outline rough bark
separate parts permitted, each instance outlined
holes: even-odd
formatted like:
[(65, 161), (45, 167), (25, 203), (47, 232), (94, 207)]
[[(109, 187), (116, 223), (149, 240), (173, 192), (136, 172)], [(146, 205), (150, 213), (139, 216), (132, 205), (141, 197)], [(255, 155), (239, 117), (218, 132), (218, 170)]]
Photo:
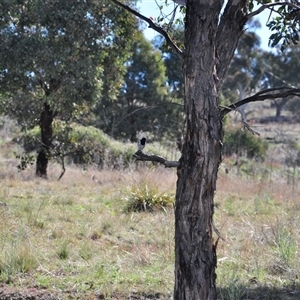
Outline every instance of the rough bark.
[(276, 106), (275, 120), (278, 122), (280, 122), (281, 118), (281, 113), (283, 109), (287, 102), (288, 102), (289, 98), (284, 98), (278, 101), (275, 100), (274, 102), (275, 108)]
[[(186, 51), (184, 59), (186, 131), (178, 175), (176, 198), (175, 221), (175, 277), (174, 300), (190, 299), (212, 300), (217, 298), (216, 289), (216, 245), (213, 239), (212, 230), (213, 226), (214, 198), (218, 168), (221, 161), (222, 129), (221, 117), (218, 105), (218, 91), (228, 68), (244, 24), (246, 20), (240, 6), (233, 6), (233, 1), (229, 1), (224, 12), (226, 16), (220, 21), (219, 17), (223, 1), (199, 0), (189, 0), (187, 4), (185, 38)], [(218, 57), (218, 50), (223, 55)], [(232, 34), (236, 35), (229, 40)], [(234, 24), (225, 23), (229, 21)], [(238, 28), (233, 27), (239, 24)]]
[(44, 103), (44, 109), (40, 117), (40, 118), (41, 140), (42, 144), (40, 149), (38, 153), (36, 165), (36, 176), (40, 177), (47, 178), (48, 155), (52, 142), (52, 132), (53, 112), (50, 108), (50, 104)]
[[(224, 108), (220, 111), (218, 107), (218, 94), (220, 90), (238, 42), (239, 38), (243, 32), (245, 22), (265, 9), (280, 4), (276, 3), (266, 4), (254, 12), (247, 15), (248, 0), (186, 0), (185, 52), (181, 52), (164, 33), (166, 40), (184, 60), (186, 130), (181, 157), (178, 168), (175, 215), (175, 277), (174, 300), (217, 300), (216, 287), (216, 252), (217, 242), (214, 243), (212, 235), (214, 206), (214, 196), (218, 169), (221, 159), (222, 131), (222, 125), (221, 121), (227, 113), (249, 102), (280, 98), (292, 95), (299, 95), (299, 89), (285, 87), (265, 90)], [(155, 27), (148, 19), (116, 0), (111, 0), (147, 22), (151, 28), (160, 33), (164, 29)], [(221, 9), (224, 2), (226, 6), (221, 15)]]
[(216, 45), (216, 55), (218, 60), (216, 65), (218, 82), (217, 87), (218, 91), (220, 91), (223, 82), (226, 76), (227, 71), (232, 59), (238, 43), (239, 39), (242, 34), (244, 30), (244, 26), (248, 20), (247, 11), (247, 1), (229, 0), (220, 18), (216, 39), (215, 41)]

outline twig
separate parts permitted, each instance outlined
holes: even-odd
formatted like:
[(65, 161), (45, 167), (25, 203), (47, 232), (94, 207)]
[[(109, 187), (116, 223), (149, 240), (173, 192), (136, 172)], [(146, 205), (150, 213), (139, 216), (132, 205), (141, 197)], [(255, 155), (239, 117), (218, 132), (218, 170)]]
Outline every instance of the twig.
[(252, 128), (247, 122), (246, 119), (246, 115), (244, 111), (236, 107), (223, 106), (221, 105), (218, 107), (220, 107), (227, 110), (232, 111), (236, 111), (240, 113), (241, 115), (241, 122), (245, 128), (251, 132), (253, 134), (259, 135), (260, 137), (260, 133)]
[[(216, 234), (218, 237), (218, 239), (220, 239), (224, 241), (226, 240), (221, 236), (220, 232), (217, 228), (214, 223), (214, 222), (213, 220), (212, 225), (213, 229)], [(217, 243), (216, 244), (217, 246)]]
[(161, 27), (156, 25), (151, 19), (146, 17), (138, 12), (134, 10), (128, 6), (116, 0), (110, 0), (113, 2), (117, 5), (123, 8), (129, 12), (143, 20), (148, 23), (149, 27), (156, 31), (162, 35), (163, 35), (166, 40), (167, 43), (174, 49), (177, 54), (181, 57), (183, 56), (183, 52), (182, 51), (172, 40), (166, 31)]
[(260, 136), (260, 133), (252, 128), (248, 123), (247, 124), (245, 112), (238, 108), (235, 110), (238, 111), (241, 115), (241, 121), (244, 127), (245, 128), (251, 132), (252, 134), (256, 134), (256, 135)]
[(256, 10), (251, 13), (250, 12), (247, 16), (248, 19), (250, 19), (255, 16), (259, 14), (265, 10), (266, 9), (270, 9), (276, 6), (281, 6), (286, 5), (291, 7), (295, 9), (300, 9), (300, 6), (297, 5), (290, 2), (284, 1), (282, 2), (271, 3), (265, 4), (263, 5)]
[(148, 155), (143, 153), (143, 152), (139, 150), (133, 155), (135, 159), (141, 161), (145, 161), (158, 162), (162, 164), (167, 168), (178, 167), (180, 166), (180, 162), (178, 161), (169, 161), (160, 156), (154, 155)]

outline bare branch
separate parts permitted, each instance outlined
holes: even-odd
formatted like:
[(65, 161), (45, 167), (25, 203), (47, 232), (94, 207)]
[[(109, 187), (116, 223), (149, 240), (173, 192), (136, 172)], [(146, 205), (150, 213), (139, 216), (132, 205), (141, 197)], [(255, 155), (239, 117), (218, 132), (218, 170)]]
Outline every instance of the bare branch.
[(290, 96), (296, 96), (300, 97), (300, 88), (278, 87), (280, 88), (272, 88), (263, 90), (257, 93), (252, 96), (245, 98), (222, 109), (220, 113), (221, 119), (227, 114), (232, 111), (243, 105), (251, 102), (255, 102), (274, 99), (280, 98), (284, 98)]
[(246, 116), (245, 111), (238, 108), (237, 107), (237, 111), (241, 114), (241, 121), (244, 127), (245, 128), (253, 134), (255, 134), (259, 136), (260, 136), (260, 133), (252, 128), (247, 122), (246, 120)]
[(163, 164), (166, 168), (170, 168), (174, 167), (176, 168), (180, 166), (180, 162), (178, 161), (169, 161), (160, 156), (154, 155), (148, 155), (143, 153), (143, 152), (139, 150), (132, 156), (134, 156), (136, 160), (143, 161), (148, 161), (157, 162)]
[(151, 19), (146, 17), (138, 12), (132, 9), (128, 6), (116, 0), (110, 0), (113, 2), (117, 5), (123, 8), (129, 12), (143, 20), (148, 23), (149, 26), (147, 27), (151, 28), (162, 35), (165, 39), (168, 44), (169, 45), (174, 49), (177, 54), (181, 57), (183, 56), (183, 52), (182, 51), (172, 40), (166, 31), (162, 28), (161, 27), (156, 25)]
[(265, 10), (266, 9), (271, 9), (272, 7), (286, 5), (298, 10), (299, 8), (300, 10), (300, 6), (297, 5), (286, 1), (282, 1), (284, 2), (268, 3), (263, 5), (256, 10), (251, 13), (250, 12), (247, 16), (248, 19), (250, 19), (255, 16), (259, 14)]

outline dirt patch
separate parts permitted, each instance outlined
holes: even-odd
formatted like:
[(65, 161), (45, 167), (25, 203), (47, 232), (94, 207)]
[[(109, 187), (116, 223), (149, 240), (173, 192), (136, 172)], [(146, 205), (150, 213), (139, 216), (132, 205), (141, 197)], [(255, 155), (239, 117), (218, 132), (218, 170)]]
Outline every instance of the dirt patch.
[[(0, 300), (70, 300), (68, 299), (77, 300), (83, 300), (81, 299), (89, 300), (103, 300), (107, 299), (104, 295), (100, 294), (90, 293), (85, 293), (73, 291), (51, 291), (44, 289), (40, 289), (33, 287), (32, 288), (24, 287), (20, 288), (2, 284), (0, 287)], [(171, 299), (171, 296), (164, 296), (158, 293), (149, 294), (145, 295), (141, 295), (137, 293), (133, 293), (126, 296), (123, 294), (116, 294), (108, 298), (114, 300), (167, 300)]]

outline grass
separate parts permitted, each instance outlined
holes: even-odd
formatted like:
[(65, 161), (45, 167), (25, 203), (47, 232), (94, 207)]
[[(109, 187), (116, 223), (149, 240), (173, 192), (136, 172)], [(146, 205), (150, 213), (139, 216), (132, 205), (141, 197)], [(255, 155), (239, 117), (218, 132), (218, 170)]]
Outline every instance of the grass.
[[(0, 256), (0, 282), (21, 286), (36, 286), (42, 288), (87, 293), (99, 293), (106, 295), (135, 292), (140, 293), (158, 293), (167, 294), (172, 290), (173, 280), (173, 212), (171, 208), (153, 213), (125, 213), (126, 204), (124, 192), (129, 185), (138, 185), (139, 180), (149, 180), (154, 184), (163, 181), (162, 190), (174, 190), (175, 172), (163, 170), (159, 171), (114, 172), (110, 171), (92, 172), (69, 168), (66, 175), (59, 183), (55, 179), (47, 181), (29, 177), (25, 179), (26, 174), (16, 174), (16, 177), (21, 176), (23, 180), (16, 178), (8, 178), (0, 182), (0, 201), (7, 204), (0, 207), (0, 237), (1, 241)], [(155, 178), (160, 173), (161, 178)]]
[[(20, 174), (10, 169), (8, 174), (0, 183), (0, 202), (7, 204), (0, 207), (0, 281), (20, 289), (25, 286), (40, 289), (52, 290), (83, 295), (101, 295), (106, 299), (117, 298), (124, 299), (132, 294), (138, 299), (144, 295), (151, 295), (165, 300), (172, 294), (174, 278), (174, 219), (172, 206), (167, 205), (162, 209), (134, 211), (128, 209), (128, 197), (140, 187), (140, 199), (151, 190), (155, 200), (157, 195), (171, 195), (175, 193), (176, 171), (159, 168), (150, 169), (142, 168), (134, 171), (88, 170), (82, 171), (74, 167), (68, 167), (66, 174), (59, 182), (55, 180), (60, 170), (55, 166), (49, 166), (49, 181), (34, 178), (32, 168)], [(226, 175), (221, 172), (219, 177), (216, 198), (215, 224), (226, 241), (219, 241), (217, 252), (218, 256), (217, 281), (219, 299), (226, 300), (251, 299), (300, 299), (299, 277), (300, 263), (297, 257), (300, 240), (299, 224), (300, 220), (299, 189), (295, 186), (292, 191), (290, 186), (279, 180), (273, 181), (270, 176), (268, 181), (236, 175), (232, 172)]]
[(267, 183), (261, 183), (251, 180), (242, 180), (233, 176), (220, 176), (217, 198), (218, 206), (215, 217), (215, 223), (226, 240), (218, 246), (218, 257), (219, 261), (217, 270), (219, 291), (221, 299), (300, 299), (299, 280), (299, 262), (297, 258), (298, 245), (300, 240), (299, 229), (300, 213), (298, 201), (299, 197), (299, 189), (291, 195), (291, 187), (281, 182)]

